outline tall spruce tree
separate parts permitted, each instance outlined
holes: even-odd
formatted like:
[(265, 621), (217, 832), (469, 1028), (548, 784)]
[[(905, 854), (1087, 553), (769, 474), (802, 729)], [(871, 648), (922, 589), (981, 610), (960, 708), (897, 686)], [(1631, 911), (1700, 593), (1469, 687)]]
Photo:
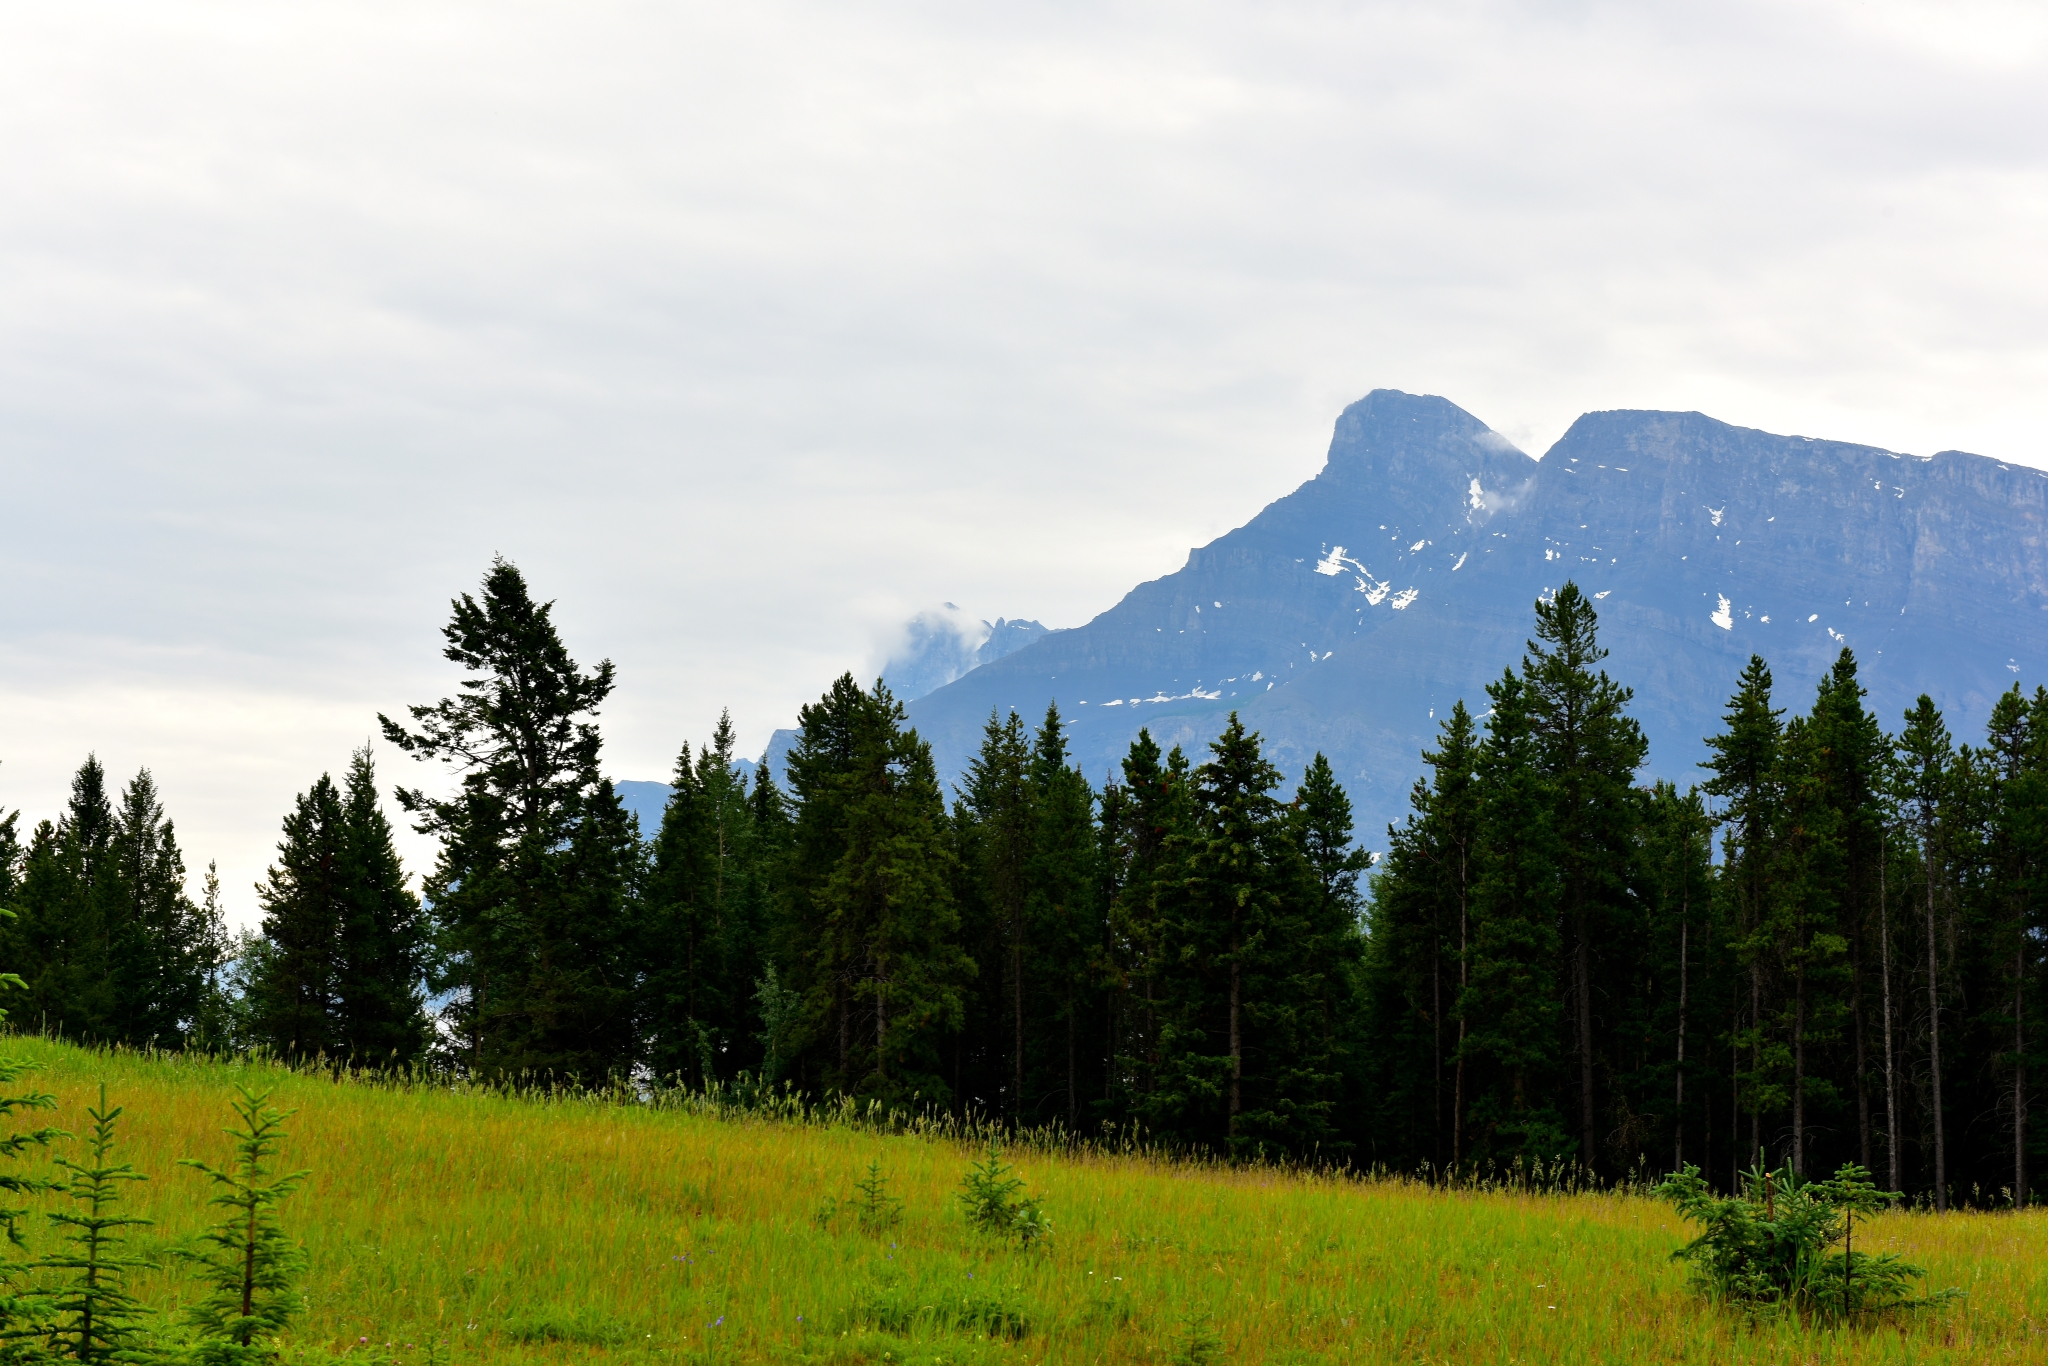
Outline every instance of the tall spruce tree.
[(996, 1099), (999, 1112), (1013, 1125), (1024, 1121), (1026, 1104), (1027, 1034), (1032, 1031), (1026, 996), (1037, 1002), (1027, 966), (1035, 966), (1036, 941), (1032, 884), (1037, 817), (1030, 748), (1021, 717), (1013, 710), (1003, 717), (992, 711), (979, 750), (968, 762), (965, 785), (955, 817), (959, 850), (963, 861), (963, 944), (978, 964), (976, 988), (970, 995), (972, 1037), (965, 1041), (976, 1065), (971, 1069), (979, 1092)]
[(247, 996), (251, 1030), (265, 1048), (288, 1058), (339, 1057), (346, 1052), (339, 1030), (340, 926), (346, 911), (343, 797), (326, 773), (293, 802), (295, 807), (284, 819), (277, 859), (256, 889), (263, 915), (261, 928), (267, 947), (249, 981)]
[(1554, 831), (1556, 803), (1539, 752), (1529, 690), (1515, 674), (1508, 670), (1489, 687), (1485, 734), (1474, 763), (1474, 784), (1483, 795), (1474, 841), (1477, 851), (1467, 983), (1457, 1009), (1468, 1027), (1459, 1056), (1466, 1069), (1467, 1109), (1461, 1160), (1502, 1164), (1558, 1161), (1573, 1149), (1563, 1107), (1561, 941), (1558, 911), (1560, 855)]
[(1598, 1079), (1603, 1069), (1601, 1023), (1613, 982), (1627, 980), (1613, 948), (1634, 914), (1628, 877), (1637, 811), (1631, 785), (1648, 752), (1640, 727), (1625, 711), (1633, 693), (1596, 669), (1608, 652), (1597, 641), (1597, 618), (1590, 600), (1569, 580), (1551, 599), (1536, 603), (1536, 637), (1529, 642), (1522, 670), (1538, 761), (1547, 779), (1563, 923), (1570, 942), (1570, 1022), (1577, 1073), (1577, 1105), (1582, 1159), (1590, 1169), (1600, 1167)]
[(423, 1059), (429, 1036), (422, 995), (425, 928), (419, 901), (410, 891), (377, 795), (373, 758), (367, 745), (354, 753), (342, 788), (325, 773), (299, 797), (284, 820), (277, 861), (257, 888), (264, 948), (244, 968), (246, 1025), (254, 1041), (282, 1056), (375, 1066), (406, 1065)]
[(644, 872), (631, 818), (597, 767), (602, 740), (594, 718), (615, 684), (608, 659), (586, 674), (572, 660), (553, 622), (553, 603), (536, 603), (520, 570), (500, 557), (484, 576), (481, 593), (455, 599), (443, 656), (467, 671), (456, 696), (408, 709), (414, 729), (379, 715), (385, 739), (419, 760), (443, 762), (460, 776), (459, 789), (445, 798), (400, 787), (397, 799), (440, 846), (436, 867), (424, 884), (436, 931), (440, 987), (453, 995), (444, 1015), (459, 1041), (456, 1060), (476, 1075), (547, 1074), (590, 1082), (625, 1071), (638, 1052), (633, 1005), (636, 983), (629, 918)]
[(1168, 967), (1162, 917), (1163, 897), (1171, 891), (1172, 857), (1194, 824), (1192, 784), (1187, 758), (1178, 746), (1164, 755), (1148, 731), (1142, 727), (1121, 764), (1123, 782), (1104, 794), (1101, 830), (1103, 882), (1108, 899), (1106, 972), (1111, 976), (1109, 991), (1111, 1078), (1105, 1085), (1105, 1113), (1115, 1120), (1147, 1114), (1158, 1091), (1162, 1067), (1163, 991)]
[(121, 1001), (114, 981), (108, 918), (116, 896), (116, 817), (102, 764), (90, 754), (73, 777), (67, 809), (57, 821), (41, 821), (31, 837), (16, 902), (20, 915), (10, 947), (27, 983), (27, 997), (16, 1009), (16, 1018), (65, 1037), (90, 1040), (117, 1040)]
[(20, 1014), (69, 1037), (144, 1046), (182, 1047), (198, 1016), (206, 982), (224, 948), (221, 931), (186, 894), (184, 859), (149, 770), (141, 770), (115, 801), (98, 758), (89, 756), (73, 778), (70, 801), (62, 818), (37, 825), (12, 895), (20, 915), (3, 941), (25, 966), (30, 995)]
[(1669, 781), (1658, 781), (1648, 793), (1643, 828), (1644, 895), (1649, 916), (1649, 947), (1637, 988), (1637, 1018), (1647, 1054), (1637, 1069), (1641, 1078), (1638, 1099), (1646, 1109), (1660, 1091), (1670, 1096), (1672, 1171), (1682, 1170), (1688, 1161), (1713, 1171), (1714, 1082), (1726, 1074), (1713, 1060), (1716, 1021), (1724, 1018), (1729, 975), (1721, 947), (1728, 937), (1725, 924), (1715, 913), (1711, 856), (1712, 825), (1697, 787), (1681, 794)]
[(1102, 1016), (1102, 987), (1107, 971), (1101, 952), (1103, 933), (1094, 794), (1084, 774), (1069, 764), (1063, 724), (1055, 704), (1049, 706), (1033, 745), (1028, 770), (1033, 819), (1032, 840), (1027, 868), (1030, 891), (1026, 920), (1035, 930), (1032, 960), (1043, 1006), (1041, 1030), (1048, 1045), (1040, 1053), (1041, 1078), (1034, 1087), (1039, 1115), (1050, 1112), (1071, 1128), (1080, 1125), (1084, 1101), (1099, 1088), (1103, 1061), (1094, 1046)]
[(647, 977), (644, 996), (649, 1063), (659, 1077), (680, 1077), (698, 1085), (757, 1065), (754, 990), (764, 968), (760, 957), (769, 886), (761, 855), (755, 808), (771, 800), (773, 785), (764, 768), (751, 795), (735, 760), (736, 738), (729, 714), (723, 714), (710, 742), (694, 758), (687, 743), (678, 757), (662, 822), (654, 841), (645, 915)]
[(975, 966), (959, 945), (953, 847), (929, 747), (903, 724), (903, 709), (883, 683), (864, 693), (848, 674), (799, 714), (799, 734), (788, 765), (797, 810), (789, 866), (789, 923), (783, 936), (790, 987), (804, 993), (809, 1026), (805, 1076), (817, 1087), (894, 1106), (913, 1100), (949, 1104), (944, 1045), (962, 1024), (962, 991)]
[(113, 843), (114, 865), (105, 920), (117, 1013), (111, 1033), (125, 1043), (180, 1048), (199, 1013), (205, 984), (223, 948), (217, 927), (210, 925), (185, 890), (186, 870), (172, 822), (165, 815), (153, 777), (146, 767), (124, 789), (116, 812)]
[(1236, 1156), (1301, 1152), (1328, 1143), (1342, 1079), (1329, 1052), (1311, 1048), (1317, 1012), (1294, 960), (1305, 937), (1303, 917), (1321, 899), (1289, 809), (1273, 795), (1281, 776), (1234, 712), (1194, 779), (1192, 820), (1166, 844), (1166, 867), (1154, 900), (1158, 922), (1159, 1061), (1153, 1089), (1139, 1110), (1152, 1130), (1192, 1145), (1213, 1146)]
[(1438, 748), (1421, 756), (1432, 777), (1417, 782), (1411, 794), (1411, 812), (1404, 826), (1390, 829), (1387, 866), (1376, 880), (1366, 975), (1370, 1016), (1377, 1036), (1376, 1127), (1385, 1151), (1402, 1163), (1419, 1154), (1438, 1167), (1461, 1161), (1464, 1065), (1468, 1017), (1459, 996), (1468, 989), (1472, 899), (1478, 879), (1479, 790), (1475, 783), (1476, 729), (1462, 701), (1440, 725)]
[(1747, 1000), (1733, 1031), (1733, 1046), (1748, 1053), (1748, 1066), (1737, 1076), (1738, 1104), (1749, 1119), (1748, 1162), (1763, 1164), (1762, 1118), (1782, 1100), (1783, 1088), (1765, 1061), (1764, 999), (1765, 977), (1776, 960), (1770, 936), (1774, 925), (1773, 870), (1781, 811), (1781, 754), (1784, 742), (1782, 711), (1772, 706), (1772, 673), (1761, 657), (1752, 655), (1724, 717), (1725, 731), (1707, 740), (1713, 754), (1704, 764), (1713, 774), (1704, 789), (1724, 802), (1719, 818), (1723, 831), (1724, 862), (1719, 887), (1730, 903), (1726, 913), (1746, 980)]
[(1925, 693), (1907, 714), (1898, 740), (1900, 791), (1911, 837), (1916, 841), (1920, 865), (1919, 917), (1924, 928), (1925, 1011), (1928, 1070), (1928, 1115), (1932, 1154), (1931, 1193), (1938, 1213), (1948, 1209), (1947, 1123), (1942, 1040), (1944, 956), (1937, 924), (1952, 921), (1951, 855), (1960, 833), (1955, 827), (1955, 792), (1958, 782), (1958, 758), (1942, 715)]
[(352, 754), (341, 798), (343, 881), (337, 958), (337, 1037), (348, 1056), (364, 1064), (394, 1067), (423, 1060), (432, 1034), (423, 1003), (427, 929), (420, 900), (411, 889), (378, 793), (373, 755), (367, 743)]

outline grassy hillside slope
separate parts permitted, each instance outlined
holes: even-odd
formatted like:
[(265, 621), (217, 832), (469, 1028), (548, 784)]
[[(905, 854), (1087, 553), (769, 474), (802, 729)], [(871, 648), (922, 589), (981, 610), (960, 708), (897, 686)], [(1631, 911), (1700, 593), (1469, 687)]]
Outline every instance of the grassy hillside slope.
[[(74, 1133), (101, 1080), (123, 1106), (123, 1155), (151, 1177), (133, 1202), (170, 1244), (202, 1223), (200, 1178), (175, 1164), (183, 1156), (222, 1160), (232, 1085), (275, 1086), (275, 1104), (295, 1109), (286, 1161), (314, 1173), (285, 1216), (311, 1258), (297, 1344), (389, 1360), (422, 1361), (419, 1344), (446, 1339), (456, 1361), (726, 1360), (996, 1362), (1241, 1362), (2048, 1361), (2048, 1215), (1890, 1215), (1869, 1225), (1858, 1246), (1906, 1250), (1970, 1298), (1942, 1318), (1839, 1335), (1779, 1323), (1751, 1329), (1691, 1298), (1668, 1255), (1683, 1235), (1669, 1211), (1645, 1198), (1436, 1193), (1405, 1183), (1370, 1184), (1167, 1165), (1136, 1158), (1019, 1156), (1019, 1167), (1055, 1224), (1049, 1245), (1018, 1251), (969, 1230), (954, 1197), (972, 1154), (951, 1141), (600, 1106), (335, 1083), (261, 1067), (110, 1056), (18, 1038), (0, 1049), (35, 1061)], [(823, 1199), (846, 1200), (872, 1160), (904, 1203), (900, 1226), (864, 1234), (848, 1213), (818, 1224)], [(191, 1287), (168, 1271), (139, 1286), (150, 1303), (170, 1307)]]

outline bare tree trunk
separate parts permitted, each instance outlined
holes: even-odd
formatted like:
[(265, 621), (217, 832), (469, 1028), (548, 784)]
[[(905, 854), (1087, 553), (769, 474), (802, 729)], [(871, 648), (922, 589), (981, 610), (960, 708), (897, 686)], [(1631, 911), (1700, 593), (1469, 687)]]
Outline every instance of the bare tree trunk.
[(1798, 1176), (1804, 1177), (1804, 1109), (1806, 993), (1805, 967), (1802, 961), (1796, 973), (1794, 1043), (1793, 1128), (1792, 1172)]
[(1739, 1045), (1736, 1041), (1738, 1035), (1741, 1015), (1739, 997), (1731, 1009), (1731, 1026), (1730, 1043), (1731, 1119), (1729, 1145), (1731, 1168), (1730, 1193), (1739, 1190), (1741, 1144), (1740, 1139), (1740, 1106)]
[(1070, 982), (1068, 992), (1067, 1015), (1067, 1104), (1069, 1129), (1077, 1123), (1077, 1024), (1073, 989)]
[(1682, 897), (1681, 942), (1681, 975), (1678, 1014), (1675, 1110), (1674, 1171), (1682, 1171), (1684, 1164), (1684, 1107), (1685, 1053), (1688, 995), (1689, 908)]
[(1022, 905), (1020, 897), (1012, 902), (1012, 958), (1013, 1051), (1012, 1124), (1021, 1124), (1024, 1087), (1024, 1030), (1022, 976)]
[(1462, 1126), (1465, 1090), (1465, 1043), (1468, 1025), (1464, 1014), (1464, 1001), (1469, 979), (1468, 946), (1468, 898), (1465, 883), (1465, 858), (1460, 852), (1460, 895), (1459, 1006), (1453, 1113), (1452, 1164), (1454, 1168), (1462, 1161)]
[(1932, 849), (1928, 849), (1924, 856), (1927, 872), (1926, 924), (1930, 1046), (1930, 1073), (1935, 1145), (1934, 1197), (1937, 1212), (1946, 1212), (1948, 1207), (1939, 1032), (1938, 968), (1933, 893)]
[(1887, 1135), (1889, 1190), (1899, 1191), (1898, 1120), (1893, 1029), (1892, 980), (1888, 915), (1886, 864), (1881, 845), (1881, 891), (1880, 896), (1881, 952), (1883, 979), (1882, 1003), (1884, 1015), (1883, 1037), (1885, 1058)]
[(1229, 1046), (1231, 1058), (1231, 1081), (1229, 1097), (1228, 1132), (1233, 1139), (1237, 1134), (1238, 1120), (1241, 1109), (1242, 1048), (1240, 1028), (1241, 986), (1241, 966), (1238, 960), (1238, 943), (1233, 935), (1229, 1006)]
[(1433, 1084), (1434, 1088), (1432, 1146), (1433, 1163), (1439, 1169), (1443, 1167), (1444, 1089), (1442, 988), (1441, 979), (1441, 939), (1434, 914), (1431, 915), (1431, 937)]
[[(1760, 964), (1753, 961), (1751, 965), (1751, 980), (1752, 1068), (1753, 1075), (1760, 1072)], [(1753, 1101), (1751, 1128), (1751, 1146), (1753, 1167), (1762, 1163), (1761, 1116)]]
[(1576, 973), (1577, 1017), (1581, 1080), (1581, 1115), (1583, 1160), (1589, 1171), (1595, 1166), (1595, 1127), (1594, 1076), (1590, 995), (1590, 950), (1583, 909), (1577, 918)]
[(2014, 1121), (2014, 1180), (2013, 1197), (2015, 1208), (2025, 1208), (2027, 1202), (2025, 1150), (2027, 1113), (2024, 1020), (2024, 941), (2015, 953), (2015, 1059), (2013, 1101)]
[(1860, 943), (1852, 971), (1854, 1047), (1857, 1072), (1856, 1088), (1858, 1113), (1860, 1164), (1867, 1170), (1871, 1170), (1871, 1123), (1867, 1081), (1868, 1070)]

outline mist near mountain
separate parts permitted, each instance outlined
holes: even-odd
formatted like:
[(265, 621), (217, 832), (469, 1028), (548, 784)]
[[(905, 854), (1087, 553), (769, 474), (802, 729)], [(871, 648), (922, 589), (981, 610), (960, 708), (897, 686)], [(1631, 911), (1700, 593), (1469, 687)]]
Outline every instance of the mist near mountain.
[(927, 609), (904, 625), (899, 639), (893, 643), (881, 675), (898, 697), (908, 702), (927, 695), (979, 666), (994, 662), (1048, 634), (1047, 628), (1035, 620), (997, 618), (993, 623), (974, 617), (949, 601), (938, 608)]
[(1418, 756), (1455, 700), (1485, 711), (1484, 685), (1521, 659), (1537, 599), (1573, 579), (1597, 601), (1609, 673), (1635, 690), (1634, 709), (1652, 742), (1648, 776), (1691, 782), (1742, 666), (1753, 651), (1772, 664), (1780, 705), (1801, 710), (1844, 645), (1854, 649), (1873, 708), (1890, 725), (1921, 691), (1933, 695), (1960, 737), (1974, 736), (2000, 690), (2048, 678), (2048, 473), (1950, 450), (1927, 456), (1737, 427), (1694, 412), (1588, 412), (1538, 461), (1444, 398), (1378, 389), (1342, 412), (1321, 473), (1081, 627), (1049, 634), (910, 703), (909, 714), (948, 776), (962, 772), (992, 711), (1018, 710), (1032, 724), (1057, 700), (1074, 755), (1097, 785), (1112, 774), (1140, 726), (1197, 757), (1236, 709), (1291, 775), (1323, 750), (1355, 799), (1361, 840), (1380, 848), (1422, 766)]

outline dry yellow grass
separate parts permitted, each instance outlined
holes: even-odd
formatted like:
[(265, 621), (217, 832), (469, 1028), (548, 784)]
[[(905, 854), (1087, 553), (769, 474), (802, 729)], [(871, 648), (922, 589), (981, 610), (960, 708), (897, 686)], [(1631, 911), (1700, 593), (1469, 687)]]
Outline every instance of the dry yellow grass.
[[(1779, 1321), (1751, 1327), (1692, 1298), (1668, 1255), (1684, 1234), (1668, 1209), (1640, 1197), (1438, 1193), (1405, 1182), (1363, 1183), (1166, 1164), (1133, 1157), (1020, 1157), (1019, 1166), (1056, 1225), (1050, 1245), (1018, 1251), (970, 1231), (954, 1197), (971, 1155), (955, 1142), (827, 1127), (721, 1120), (685, 1113), (336, 1083), (261, 1067), (102, 1055), (18, 1038), (0, 1050), (35, 1061), (73, 1131), (102, 1079), (122, 1106), (122, 1154), (150, 1176), (133, 1203), (172, 1242), (203, 1222), (201, 1182), (176, 1159), (226, 1157), (227, 1100), (235, 1083), (274, 1088), (276, 1105), (295, 1109), (287, 1160), (314, 1172), (286, 1219), (309, 1253), (308, 1307), (293, 1336), (304, 1347), (420, 1360), (419, 1344), (445, 1338), (456, 1361), (526, 1362), (643, 1359), (984, 1362), (1167, 1362), (1212, 1342), (1215, 1360), (1238, 1362), (2047, 1362), (2048, 1214), (1890, 1215), (1869, 1224), (1858, 1245), (1904, 1251), (1969, 1298), (1940, 1316), (1837, 1333)], [(863, 1233), (845, 1213), (821, 1228), (814, 1217), (825, 1198), (846, 1199), (869, 1162), (878, 1161), (905, 1213), (887, 1233)], [(169, 1270), (139, 1284), (150, 1302), (173, 1310), (191, 1285)], [(1021, 1337), (988, 1332), (1004, 1310), (1026, 1319)]]

